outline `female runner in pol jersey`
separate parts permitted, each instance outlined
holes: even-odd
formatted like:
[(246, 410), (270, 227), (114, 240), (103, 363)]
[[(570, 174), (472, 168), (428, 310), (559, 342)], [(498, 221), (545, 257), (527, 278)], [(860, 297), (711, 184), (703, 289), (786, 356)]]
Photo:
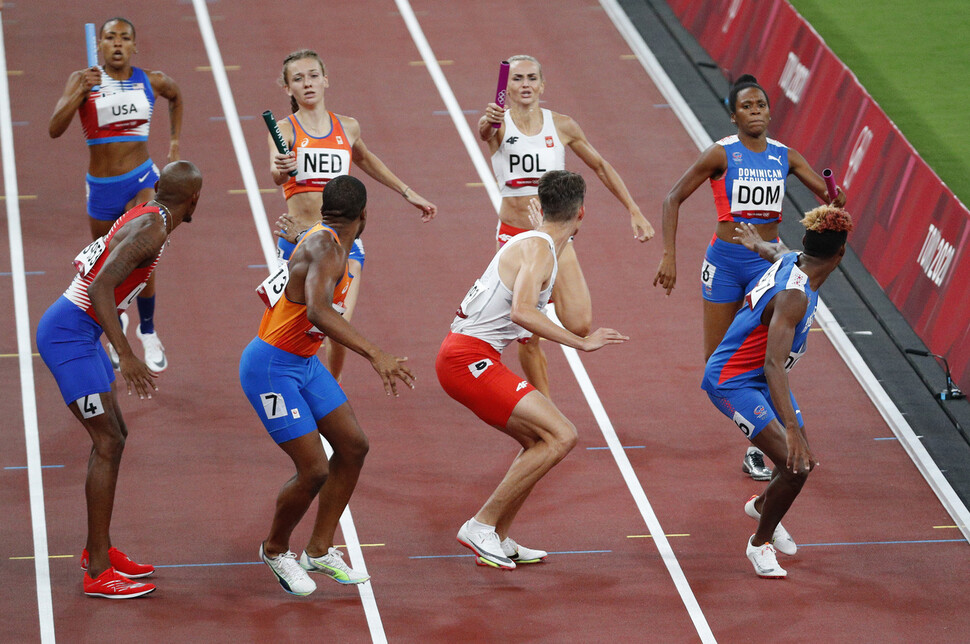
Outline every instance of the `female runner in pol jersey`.
[[(116, 219), (136, 205), (152, 200), (159, 171), (150, 158), (147, 143), (151, 118), (156, 97), (161, 96), (168, 100), (170, 129), (168, 162), (178, 161), (183, 105), (180, 90), (176, 83), (163, 72), (144, 70), (131, 64), (132, 55), (137, 52), (134, 25), (125, 18), (115, 17), (105, 22), (101, 28), (98, 47), (105, 64), (73, 72), (49, 122), (49, 135), (56, 139), (66, 131), (77, 111), (90, 154), (87, 178), (87, 209), (92, 238), (96, 239), (106, 234)], [(155, 290), (154, 273), (137, 300), (140, 323), (136, 333), (144, 346), (146, 363), (155, 372), (165, 371), (168, 364), (164, 349), (154, 329)], [(115, 369), (119, 366), (117, 354), (109, 344), (109, 356)], [(127, 328), (127, 315), (122, 315), (122, 327)]]
[[(541, 65), (535, 57), (518, 54), (507, 59), (510, 65), (505, 108), (490, 102), (479, 122), (479, 136), (488, 146), (501, 197), (497, 241), (499, 247), (516, 235), (532, 228), (529, 215), (529, 201), (536, 194), (539, 179), (546, 171), (565, 169), (565, 146), (569, 147), (592, 170), (628, 211), (635, 238), (642, 242), (653, 238), (654, 230), (630, 195), (620, 175), (593, 147), (576, 121), (570, 117), (540, 107), (540, 100), (545, 88)], [(568, 330), (584, 338), (589, 332), (592, 320), (589, 304), (589, 292), (572, 243), (568, 243), (559, 260), (559, 273), (552, 299), (559, 319)], [(519, 358), (528, 381), (549, 398), (549, 385), (546, 359), (536, 335), (519, 344)]]
[[(737, 126), (737, 134), (723, 138), (707, 148), (671, 189), (663, 204), (663, 255), (653, 283), (671, 293), (677, 281), (675, 244), (680, 205), (705, 181), (710, 180), (718, 218), (717, 224), (702, 267), (701, 282), (703, 299), (704, 361), (708, 360), (724, 336), (752, 283), (770, 267), (770, 263), (735, 240), (735, 229), (740, 222), (752, 223), (765, 241), (777, 241), (787, 174), (793, 174), (823, 202), (829, 201), (824, 180), (798, 152), (767, 136), (770, 113), (768, 96), (754, 76), (744, 74), (731, 87), (728, 99), (731, 122)], [(743, 459), (742, 470), (757, 480), (768, 480), (772, 472), (765, 466), (762, 452), (752, 445)], [(832, 206), (842, 207), (847, 199), (840, 187)]]
[[(288, 260), (300, 234), (319, 222), (323, 188), (329, 180), (337, 176), (349, 174), (354, 164), (374, 179), (395, 191), (421, 212), (422, 221), (429, 222), (436, 216), (437, 208), (398, 178), (364, 144), (357, 119), (327, 111), (323, 94), (330, 84), (324, 63), (315, 51), (304, 49), (289, 54), (284, 61), (280, 82), (289, 96), (292, 114), (278, 123), (281, 134), (290, 151), (286, 154), (279, 153), (271, 135), (269, 139), (271, 173), (275, 183), (282, 186), (288, 212), (277, 220), (278, 253), (281, 260)], [(342, 314), (349, 322), (355, 308), (360, 288), (360, 277), (365, 258), (363, 246), (358, 238), (349, 258), (352, 281)], [(339, 381), (345, 356), (345, 347), (328, 340), (326, 344), (328, 358), (327, 365), (333, 376)]]

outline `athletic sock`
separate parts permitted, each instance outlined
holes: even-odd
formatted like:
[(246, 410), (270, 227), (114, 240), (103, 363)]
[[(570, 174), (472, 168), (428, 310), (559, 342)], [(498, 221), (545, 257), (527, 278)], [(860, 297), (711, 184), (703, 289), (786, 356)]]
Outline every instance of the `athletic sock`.
[(746, 453), (746, 454), (757, 453), (762, 453), (760, 449), (752, 445), (747, 448)]
[(154, 326), (153, 319), (155, 307), (155, 295), (148, 297), (138, 297), (136, 298), (140, 321), (140, 328), (142, 335), (147, 334), (154, 333)]

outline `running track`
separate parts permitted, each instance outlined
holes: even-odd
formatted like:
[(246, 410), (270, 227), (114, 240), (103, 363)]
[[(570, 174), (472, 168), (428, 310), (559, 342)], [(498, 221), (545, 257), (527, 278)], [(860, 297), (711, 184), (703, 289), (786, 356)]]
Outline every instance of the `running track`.
[[(130, 430), (112, 529), (116, 545), (159, 566), (154, 596), (127, 604), (89, 600), (81, 594), (78, 558), (84, 535), (83, 484), (89, 441), (60, 401), (54, 382), (39, 359), (32, 359), (49, 566), (36, 565), (28, 482), (22, 376), (19, 366), (10, 246), (0, 254), (0, 415), (0, 509), (0, 611), (7, 641), (101, 641), (107, 632), (118, 641), (294, 641), (309, 638), (348, 641), (742, 641), (758, 635), (780, 641), (965, 641), (968, 633), (966, 544), (943, 509), (862, 390), (821, 331), (813, 335), (811, 356), (791, 377), (821, 463), (785, 524), (802, 547), (783, 583), (757, 580), (742, 552), (754, 525), (740, 509), (759, 486), (738, 471), (744, 439), (700, 394), (700, 301), (691, 279), (711, 232), (710, 198), (702, 190), (686, 204), (679, 236), (681, 285), (669, 299), (650, 286), (661, 244), (633, 242), (624, 212), (589, 172), (588, 214), (577, 247), (594, 297), (595, 323), (618, 328), (633, 338), (628, 345), (581, 356), (596, 392), (667, 540), (648, 533), (647, 523), (561, 351), (547, 346), (555, 400), (580, 430), (580, 445), (538, 488), (517, 523), (516, 539), (553, 551), (547, 563), (506, 573), (476, 567), (453, 537), (507, 468), (516, 447), (445, 396), (436, 383), (432, 360), (460, 298), (492, 254), (495, 215), (491, 201), (398, 7), (389, 0), (330, 4), (294, 2), (277, 15), (258, 2), (168, 0), (128, 11), (139, 32), (138, 65), (163, 69), (181, 84), (187, 108), (181, 154), (201, 167), (206, 183), (196, 220), (176, 233), (160, 268), (158, 325), (172, 362), (153, 401), (123, 401)], [(274, 83), (284, 54), (306, 45), (318, 49), (329, 65), (328, 107), (360, 119), (365, 141), (400, 177), (439, 206), (439, 219), (425, 226), (401, 198), (369, 180), (368, 259), (356, 324), (386, 349), (409, 356), (419, 387), (388, 400), (367, 363), (351, 357), (344, 385), (373, 446), (350, 510), (372, 582), (361, 593), (323, 580), (309, 599), (286, 596), (256, 558), (279, 486), (290, 473), (288, 460), (266, 437), (237, 386), (238, 355), (255, 332), (261, 305), (251, 291), (266, 271), (252, 206), (274, 215), (284, 206), (267, 173), (263, 109), (285, 114), (287, 99)], [(597, 148), (616, 166), (652, 223), (659, 229), (659, 203), (698, 151), (596, 1), (563, 0), (554, 14), (541, 2), (414, 0), (415, 16), (468, 124), (475, 123), (494, 86), (496, 62), (513, 53), (531, 52), (546, 64), (548, 107), (575, 116)], [(46, 137), (47, 120), (70, 72), (83, 64), (82, 24), (116, 14), (116, 5), (99, 0), (77, 5), (21, 0), (3, 5), (3, 23), (31, 329), (71, 278), (70, 259), (87, 239), (82, 190), (86, 155), (77, 123), (58, 141)], [(195, 12), (207, 7), (261, 195), (246, 196), (246, 155), (236, 154)], [(167, 120), (163, 106), (156, 117), (152, 156), (165, 160)], [(677, 586), (668, 566), (682, 570), (686, 583)], [(301, 525), (291, 547), (300, 548), (308, 528)], [(673, 556), (657, 554), (666, 541)]]

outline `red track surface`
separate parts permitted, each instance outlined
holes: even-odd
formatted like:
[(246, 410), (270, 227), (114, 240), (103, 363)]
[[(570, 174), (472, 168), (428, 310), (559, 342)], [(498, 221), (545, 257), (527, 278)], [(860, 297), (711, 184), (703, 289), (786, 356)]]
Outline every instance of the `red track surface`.
[[(419, 388), (388, 400), (366, 362), (350, 357), (344, 385), (373, 447), (351, 506), (359, 535), (364, 551), (384, 629), (389, 641), (696, 641), (698, 636), (652, 541), (641, 517), (609, 451), (589, 410), (558, 348), (548, 348), (555, 400), (580, 430), (580, 445), (538, 488), (517, 522), (516, 539), (555, 552), (546, 563), (505, 572), (475, 567), (453, 535), (493, 488), (517, 450), (510, 440), (483, 425), (439, 389), (431, 365), (458, 301), (491, 255), (495, 215), (467, 155), (393, 2), (369, 0), (351, 3), (294, 3), (278, 14), (255, 2), (210, 2), (209, 7), (260, 186), (270, 188), (262, 110), (285, 114), (288, 100), (275, 83), (284, 54), (301, 47), (317, 48), (329, 65), (328, 108), (360, 119), (365, 141), (400, 177), (439, 206), (439, 218), (426, 226), (398, 196), (369, 180), (368, 260), (355, 324), (389, 351), (409, 355)], [(678, 560), (718, 642), (764, 637), (777, 641), (965, 641), (970, 633), (965, 586), (970, 567), (957, 530), (933, 529), (953, 523), (896, 442), (880, 418), (824, 336), (814, 336), (810, 358), (793, 375), (794, 387), (821, 463), (785, 523), (803, 549), (784, 562), (790, 579), (772, 583), (757, 579), (742, 552), (755, 523), (743, 515), (742, 503), (762, 486), (739, 473), (744, 438), (700, 393), (700, 301), (693, 277), (711, 232), (711, 198), (700, 193), (686, 204), (679, 236), (681, 283), (670, 299), (650, 285), (659, 257), (659, 239), (643, 247), (632, 240), (626, 214), (574, 155), (566, 162), (589, 179), (588, 217), (577, 246), (594, 297), (595, 321), (630, 334), (631, 343), (582, 357), (623, 445), (643, 487), (667, 534)], [(113, 521), (113, 541), (136, 558), (160, 564), (153, 596), (122, 604), (84, 598), (77, 558), (84, 539), (83, 481), (90, 442), (63, 404), (42, 361), (34, 359), (42, 463), (44, 488), (55, 632), (62, 641), (142, 641), (371, 640), (357, 591), (324, 581), (309, 599), (286, 596), (256, 558), (280, 484), (292, 473), (288, 460), (264, 433), (237, 385), (238, 356), (255, 331), (261, 306), (252, 291), (265, 271), (250, 211), (241, 180), (210, 71), (191, 3), (168, 1), (128, 12), (138, 29), (137, 65), (162, 69), (180, 83), (187, 108), (181, 152), (205, 174), (203, 198), (194, 222), (178, 230), (159, 270), (157, 323), (171, 362), (152, 401), (122, 401), (130, 429)], [(545, 63), (548, 107), (575, 116), (594, 144), (620, 173), (657, 229), (662, 196), (698, 153), (596, 2), (565, 0), (552, 13), (544, 2), (415, 0), (415, 11), (462, 108), (473, 123), (490, 96), (497, 61), (514, 53), (532, 53)], [(20, 194), (25, 245), (27, 276), (31, 327), (71, 279), (70, 260), (88, 237), (83, 198), (86, 155), (77, 124), (56, 142), (46, 136), (47, 119), (69, 73), (83, 64), (82, 24), (116, 14), (117, 6), (98, 0), (80, 8), (51, 0), (20, 1), (3, 11), (7, 61), (12, 99), (14, 132)], [(6, 641), (35, 641), (39, 636), (33, 562), (33, 553), (26, 470), (0, 469), (0, 608)], [(25, 448), (16, 359), (0, 357), (0, 467), (24, 466)], [(16, 353), (13, 309), (0, 309), (0, 355)], [(167, 119), (160, 108), (150, 144), (157, 163), (165, 160)], [(283, 206), (277, 191), (262, 197), (272, 221)], [(0, 302), (12, 302), (10, 277), (0, 277)], [(7, 244), (0, 251), (0, 271), (11, 271)], [(291, 547), (301, 549), (308, 528), (301, 525)]]

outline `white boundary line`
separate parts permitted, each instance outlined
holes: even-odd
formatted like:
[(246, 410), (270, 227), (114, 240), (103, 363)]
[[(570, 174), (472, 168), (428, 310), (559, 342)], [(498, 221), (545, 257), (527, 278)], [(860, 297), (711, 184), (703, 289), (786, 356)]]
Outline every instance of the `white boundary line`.
[[(909, 425), (824, 303), (820, 297), (816, 317), (821, 327), (888, 425), (966, 539), (970, 542), (970, 513), (942, 474)], [(648, 74), (672, 108), (699, 149), (707, 149), (713, 141), (687, 104), (634, 26), (615, 0), (600, 0), (601, 5), (609, 16)]]
[[(706, 643), (716, 641), (659, 522), (651, 507), (592, 384), (575, 350), (560, 345), (590, 406), (628, 487), (662, 557), (701, 640)], [(494, 207), (498, 211), (500, 200), (495, 182), (475, 137), (470, 128), (422, 30), (407, 0), (395, 0), (416, 45), (442, 98), (483, 183), (487, 188)], [(549, 317), (558, 323), (554, 313), (550, 310)]]
[[(212, 26), (205, 0), (193, 0), (197, 20), (211, 67), (244, 184), (263, 253), (268, 267), (274, 266), (277, 260), (272, 234), (269, 227), (251, 160), (243, 133), (219, 47)], [(387, 641), (371, 582), (356, 585), (360, 595), (372, 641), (383, 644)], [(367, 570), (349, 504), (341, 515), (340, 523), (348, 551), (355, 569), (366, 574)], [(328, 458), (333, 454), (330, 446), (321, 436)]]
[(34, 561), (41, 642), (55, 642), (46, 522), (32, 356), (31, 340), (19, 204), (19, 191), (17, 183), (9, 91), (2, 23), (0, 18), (0, 141), (2, 153), (5, 201), (8, 218), (8, 227), (21, 384), (31, 517), (34, 548)]

